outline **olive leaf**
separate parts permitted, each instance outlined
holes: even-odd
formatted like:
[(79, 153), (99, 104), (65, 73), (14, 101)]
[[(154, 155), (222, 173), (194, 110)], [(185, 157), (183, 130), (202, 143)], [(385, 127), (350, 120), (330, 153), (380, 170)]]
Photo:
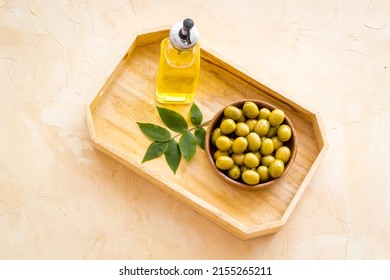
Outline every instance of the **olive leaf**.
[(164, 154), (165, 156), (166, 161), (173, 172), (175, 174), (180, 163), (181, 159), (181, 154), (180, 150), (179, 145), (174, 139), (172, 139), (168, 142), (168, 146)]
[(190, 109), (190, 118), (191, 122), (194, 126), (198, 126), (201, 125), (203, 117), (203, 116), (200, 110), (196, 104), (194, 103), (193, 103)]
[(152, 140), (164, 142), (162, 141), (168, 141), (171, 137), (171, 136), (170, 132), (166, 129), (160, 126), (154, 124), (148, 123), (141, 123), (137, 122), (138, 125), (143, 133)]
[(195, 130), (195, 136), (197, 144), (204, 150), (205, 150), (205, 140), (206, 130), (202, 127), (196, 127)]
[(179, 144), (180, 150), (185, 160), (190, 161), (193, 157), (196, 151), (196, 139), (192, 133), (188, 131), (184, 131), (179, 141)]
[(151, 143), (146, 152), (142, 161), (142, 163), (156, 158), (159, 157), (164, 154), (167, 149), (168, 145), (168, 142), (163, 142), (155, 141)]
[(188, 125), (186, 121), (181, 115), (176, 112), (172, 110), (160, 107), (157, 107), (157, 109), (161, 119), (168, 128), (176, 132), (182, 133), (188, 129)]
[[(159, 157), (164, 155), (168, 165), (175, 175), (183, 156), (186, 161), (190, 161), (194, 156), (198, 144), (204, 151), (205, 147), (205, 139), (206, 131), (202, 126), (207, 126), (210, 121), (202, 122), (203, 116), (197, 105), (193, 103), (190, 109), (189, 116), (193, 127), (189, 129), (186, 119), (175, 111), (168, 109), (156, 106), (159, 115), (162, 121), (169, 129), (178, 133), (177, 135), (172, 136), (170, 131), (165, 128), (155, 124), (138, 122), (137, 123), (142, 132), (153, 141), (148, 147), (143, 159), (142, 163)], [(179, 143), (174, 139), (180, 136)]]

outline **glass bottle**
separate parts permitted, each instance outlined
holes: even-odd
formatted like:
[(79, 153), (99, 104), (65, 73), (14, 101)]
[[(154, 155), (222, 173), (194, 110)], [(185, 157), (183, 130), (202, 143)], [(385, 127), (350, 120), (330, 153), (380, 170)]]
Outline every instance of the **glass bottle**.
[(157, 76), (156, 98), (158, 102), (165, 103), (183, 104), (192, 103), (198, 82), (200, 69), (200, 49), (198, 41), (198, 31), (192, 19), (186, 19), (176, 24), (171, 28), (170, 35), (161, 42), (159, 68)]

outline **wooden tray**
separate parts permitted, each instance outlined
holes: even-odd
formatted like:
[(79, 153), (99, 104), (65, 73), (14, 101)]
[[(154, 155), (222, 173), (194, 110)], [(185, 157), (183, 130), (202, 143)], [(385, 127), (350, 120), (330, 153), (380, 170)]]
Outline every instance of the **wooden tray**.
[(249, 191), (235, 188), (222, 181), (211, 169), (205, 152), (199, 148), (191, 162), (182, 161), (175, 175), (170, 170), (163, 157), (141, 164), (142, 159), (151, 141), (144, 136), (135, 122), (149, 122), (163, 125), (157, 113), (156, 106), (163, 106), (174, 110), (184, 115), (188, 115), (190, 105), (163, 105), (156, 102), (155, 95), (155, 84), (159, 58), (159, 49), (161, 40), (169, 35), (169, 28), (136, 35), (126, 53), (93, 101), (86, 106), (86, 117), (92, 142), (96, 148), (121, 162), (134, 171), (177, 199), (238, 237), (242, 239), (249, 239), (273, 233), (281, 229), (288, 219), (314, 173), (325, 150), (326, 145), (318, 114), (267, 87), (252, 76), (231, 63), (221, 59), (203, 46), (201, 50), (201, 70), (199, 83), (194, 101), (202, 111), (205, 120), (211, 119), (218, 110), (227, 104), (246, 98), (263, 100), (273, 104), (286, 112), (296, 128), (298, 145), (295, 163), (283, 179), (270, 187), (257, 191)]

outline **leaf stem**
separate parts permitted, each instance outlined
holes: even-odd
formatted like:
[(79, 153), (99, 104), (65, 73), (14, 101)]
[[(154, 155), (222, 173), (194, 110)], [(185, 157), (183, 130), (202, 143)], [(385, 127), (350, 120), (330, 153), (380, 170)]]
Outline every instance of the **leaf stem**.
[[(185, 131), (191, 131), (197, 128), (197, 127), (201, 127), (206, 126), (212, 121), (210, 120), (204, 122), (198, 126), (191, 127), (190, 129), (189, 129)], [(182, 133), (179, 133), (173, 136), (171, 139), (173, 139), (181, 135), (183, 135), (181, 134), (185, 132), (180, 132)]]

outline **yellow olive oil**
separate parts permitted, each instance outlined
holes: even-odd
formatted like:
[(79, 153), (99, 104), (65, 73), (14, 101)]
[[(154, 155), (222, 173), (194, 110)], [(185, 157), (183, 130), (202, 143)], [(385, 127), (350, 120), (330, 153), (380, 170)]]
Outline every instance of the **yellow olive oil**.
[(169, 38), (165, 38), (161, 44), (161, 50), (158, 76), (157, 77), (157, 91), (156, 93), (158, 101), (164, 103), (189, 103), (193, 100), (198, 81), (200, 69), (200, 64), (199, 45), (198, 43), (192, 48), (188, 50), (179, 50), (171, 45)]
[(183, 23), (179, 23), (173, 26), (170, 33), (170, 37), (166, 38), (161, 42), (159, 67), (157, 75), (156, 96), (157, 101), (163, 103), (183, 104), (192, 103), (198, 83), (200, 68), (200, 48), (197, 40), (198, 36), (197, 31), (193, 25), (193, 21), (187, 18)]

